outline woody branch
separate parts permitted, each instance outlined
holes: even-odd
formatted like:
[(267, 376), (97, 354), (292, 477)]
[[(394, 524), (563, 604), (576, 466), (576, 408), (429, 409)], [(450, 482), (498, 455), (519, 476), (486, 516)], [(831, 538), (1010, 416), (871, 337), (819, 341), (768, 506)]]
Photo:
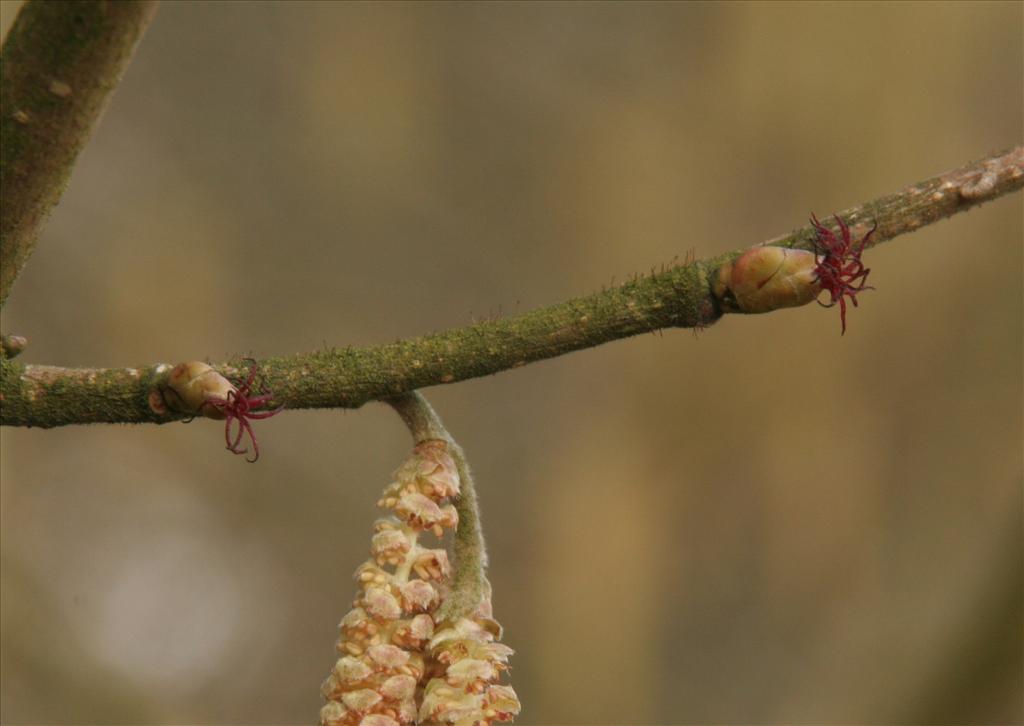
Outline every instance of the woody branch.
[[(682, 263), (585, 297), (577, 298), (501, 320), (493, 320), (379, 346), (359, 348), (334, 348), (258, 361), (258, 371), (268, 389), (275, 393), (274, 403), (290, 409), (355, 408), (369, 401), (391, 397), (415, 389), (488, 375), (622, 338), (666, 328), (707, 327), (728, 312), (740, 312), (715, 295), (713, 281), (718, 268), (743, 253), (743, 249), (713, 258)], [(162, 385), (171, 368), (164, 364), (121, 368), (89, 369), (28, 365), (4, 359), (0, 387), (0, 424), (47, 427), (85, 423), (162, 423), (180, 419), (182, 415), (150, 406), (151, 393)], [(861, 236), (876, 223), (871, 247), (1024, 187), (1024, 146), (1017, 146), (838, 213)], [(812, 250), (816, 232), (809, 225), (761, 244)], [(226, 375), (238, 376), (244, 370), (241, 360), (213, 366)]]

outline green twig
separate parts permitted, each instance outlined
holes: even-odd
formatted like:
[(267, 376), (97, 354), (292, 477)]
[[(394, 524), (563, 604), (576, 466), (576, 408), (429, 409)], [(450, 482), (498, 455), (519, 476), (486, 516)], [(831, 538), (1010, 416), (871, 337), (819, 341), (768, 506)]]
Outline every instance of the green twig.
[[(634, 335), (675, 327), (707, 327), (731, 309), (713, 294), (711, 283), (719, 266), (744, 251), (740, 250), (715, 258), (680, 264), (602, 291), (518, 315), (374, 347), (330, 349), (260, 361), (258, 370), (267, 388), (275, 393), (275, 404), (291, 409), (354, 407), (411, 390), (488, 375)], [(164, 423), (181, 418), (172, 412), (158, 412), (149, 406), (149, 394), (164, 381), (171, 366), (163, 364), (137, 368), (83, 369), (28, 365), (5, 359), (0, 372), (0, 424), (47, 427), (83, 423)], [(1018, 146), (840, 213), (860, 238), (875, 221), (878, 225), (871, 246), (968, 209), (1024, 186), (1024, 147)], [(814, 231), (809, 225), (765, 243), (810, 249)], [(234, 365), (214, 366), (224, 374), (238, 376), (244, 368), (240, 360)]]
[(155, 11), (156, 0), (123, 0), (115, 3), (99, 0), (31, 0), (22, 7), (0, 50), (0, 230), (0, 307), (6, 300), (14, 282), (30, 255), (45, 219), (62, 194), (79, 153), (87, 141)]

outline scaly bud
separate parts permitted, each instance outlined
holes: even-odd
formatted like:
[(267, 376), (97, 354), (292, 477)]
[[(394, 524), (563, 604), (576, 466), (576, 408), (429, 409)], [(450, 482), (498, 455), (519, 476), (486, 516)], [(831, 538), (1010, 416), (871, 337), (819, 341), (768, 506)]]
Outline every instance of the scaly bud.
[(225, 413), (211, 403), (211, 399), (221, 399), (226, 400), (237, 392), (236, 387), (227, 379), (207, 364), (200, 361), (190, 361), (179, 364), (172, 369), (163, 392), (165, 401), (171, 409), (180, 413), (203, 416), (219, 420), (225, 420)]
[(810, 251), (772, 246), (761, 246), (750, 249), (731, 262), (719, 268), (716, 292), (720, 298), (728, 300), (730, 295), (739, 311), (750, 314), (767, 312), (781, 308), (802, 306), (814, 300), (821, 291), (816, 279), (816, 256)]

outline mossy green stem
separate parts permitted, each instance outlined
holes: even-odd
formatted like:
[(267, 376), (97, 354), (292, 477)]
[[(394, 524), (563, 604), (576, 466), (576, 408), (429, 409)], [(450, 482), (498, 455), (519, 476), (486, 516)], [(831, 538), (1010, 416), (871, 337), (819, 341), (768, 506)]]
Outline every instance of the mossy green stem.
[(14, 282), (30, 255), (45, 219), (62, 194), (77, 158), (90, 136), (132, 56), (136, 46), (156, 10), (156, 0), (29, 0), (21, 9), (0, 50), (0, 228), (0, 308), (6, 300)]
[[(274, 405), (294, 409), (323, 408), (356, 408), (371, 400), (387, 398), (415, 389), (488, 375), (638, 334), (669, 328), (704, 328), (714, 323), (723, 313), (739, 311), (716, 285), (717, 268), (745, 252), (738, 250), (718, 257), (679, 264), (595, 293), (507, 318), (367, 348), (334, 348), (258, 361), (258, 372), (266, 388), (275, 393)], [(84, 369), (29, 365), (6, 359), (0, 362), (0, 424), (47, 427), (86, 423), (163, 423), (180, 419), (181, 415), (151, 407), (151, 393), (163, 384), (172, 366), (164, 364), (130, 368)], [(1024, 147), (1018, 146), (840, 213), (859, 239), (876, 222), (871, 246), (915, 230), (1024, 186)], [(810, 249), (816, 233), (809, 225), (764, 243)], [(242, 359), (213, 367), (236, 379), (249, 369)]]

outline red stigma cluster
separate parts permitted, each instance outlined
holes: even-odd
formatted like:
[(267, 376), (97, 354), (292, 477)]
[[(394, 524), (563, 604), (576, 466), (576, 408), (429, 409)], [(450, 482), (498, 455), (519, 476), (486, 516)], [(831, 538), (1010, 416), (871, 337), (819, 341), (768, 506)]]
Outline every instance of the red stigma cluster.
[(810, 220), (816, 232), (814, 243), (816, 283), (832, 297), (828, 303), (818, 302), (824, 307), (832, 307), (838, 302), (840, 309), (842, 328), (842, 333), (845, 334), (846, 322), (846, 296), (857, 307), (856, 294), (872, 287), (866, 286), (866, 279), (871, 269), (865, 268), (860, 256), (871, 236), (877, 228), (877, 224), (855, 245), (851, 238), (849, 228), (838, 215), (833, 215), (841, 231), (841, 239), (820, 223), (813, 213)]
[[(259, 457), (259, 445), (249, 420), (268, 419), (283, 410), (283, 406), (268, 411), (253, 411), (273, 399), (273, 394), (265, 391), (255, 396), (250, 396), (257, 372), (257, 364), (253, 361), (248, 376), (244, 381), (235, 381), (235, 389), (228, 391), (226, 398), (211, 396), (207, 397), (205, 403), (214, 407), (225, 416), (225, 436), (226, 448), (234, 454), (241, 455), (248, 453), (248, 448), (239, 448), (243, 439), (243, 435), (247, 433), (252, 443), (254, 454), (253, 458), (246, 461), (255, 462)], [(232, 438), (232, 422), (237, 422), (237, 434)]]

